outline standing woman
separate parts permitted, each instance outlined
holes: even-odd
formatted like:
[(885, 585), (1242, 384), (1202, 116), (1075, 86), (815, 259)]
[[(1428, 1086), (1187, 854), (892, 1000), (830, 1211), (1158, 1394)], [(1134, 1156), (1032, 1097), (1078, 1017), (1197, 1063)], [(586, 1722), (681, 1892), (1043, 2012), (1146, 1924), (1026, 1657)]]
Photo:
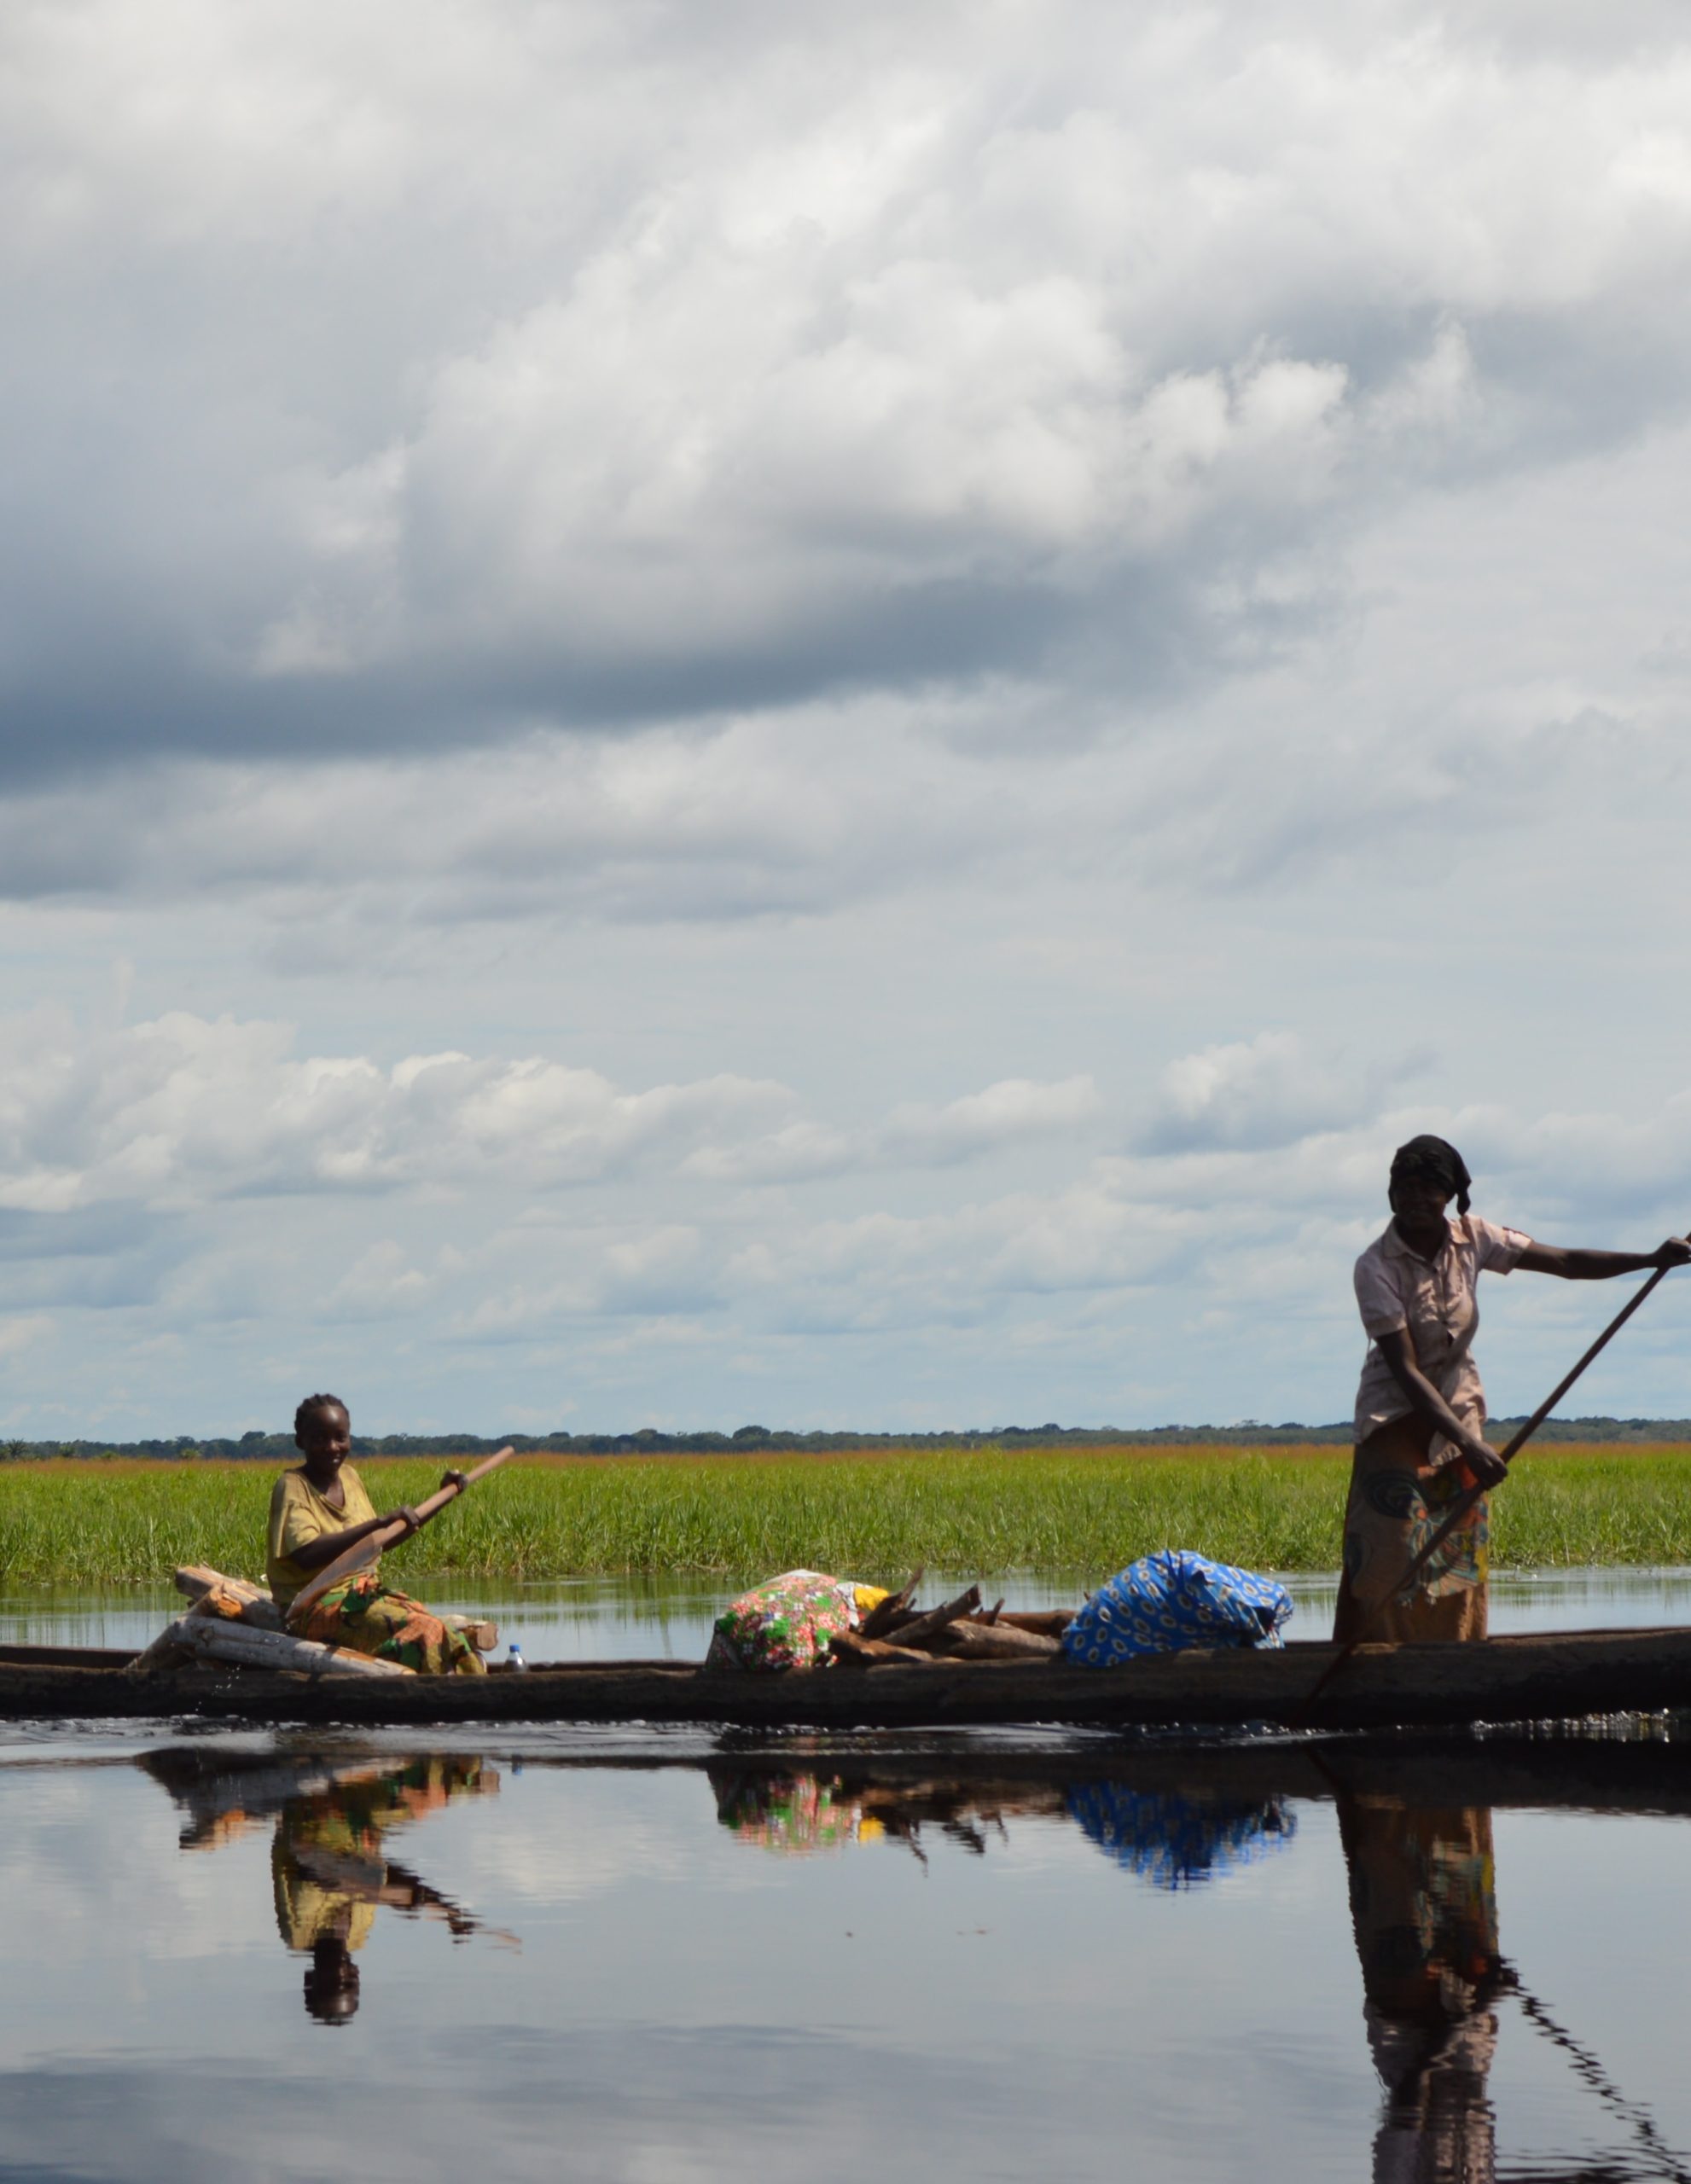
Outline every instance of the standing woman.
[[(1691, 1261), (1691, 1244), (1671, 1239), (1650, 1254), (1550, 1246), (1469, 1213), (1471, 1176), (1459, 1153), (1446, 1141), (1429, 1134), (1398, 1147), (1390, 1170), (1391, 1224), (1356, 1262), (1355, 1289), (1368, 1343), (1357, 1402), (1353, 1468), (1345, 1521), (1344, 1559), (1334, 1629), (1336, 1642), (1350, 1643), (1366, 1623), (1379, 1641), (1481, 1639), (1486, 1635), (1490, 1506), (1483, 1494), (1419, 1575), (1411, 1593), (1394, 1595), (1406, 1570), (1461, 1493), (1472, 1484), (1496, 1485), (1506, 1469), (1485, 1439), (1485, 1399), (1471, 1347), (1479, 1321), (1474, 1287), (1482, 1270), (1508, 1274), (1514, 1267), (1572, 1280), (1595, 1280)], [(1454, 1195), (1458, 1218), (1446, 1213)]]

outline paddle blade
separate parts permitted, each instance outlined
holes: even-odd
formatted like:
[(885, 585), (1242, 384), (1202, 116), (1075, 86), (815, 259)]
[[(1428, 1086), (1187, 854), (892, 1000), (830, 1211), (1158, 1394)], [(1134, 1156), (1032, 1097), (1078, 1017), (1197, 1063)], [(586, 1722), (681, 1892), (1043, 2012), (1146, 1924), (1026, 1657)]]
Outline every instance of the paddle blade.
[(289, 1629), (299, 1629), (317, 1602), (336, 1585), (379, 1559), (386, 1546), (403, 1535), (403, 1526), (392, 1526), (361, 1540), (328, 1564), (293, 1599), (284, 1619)]

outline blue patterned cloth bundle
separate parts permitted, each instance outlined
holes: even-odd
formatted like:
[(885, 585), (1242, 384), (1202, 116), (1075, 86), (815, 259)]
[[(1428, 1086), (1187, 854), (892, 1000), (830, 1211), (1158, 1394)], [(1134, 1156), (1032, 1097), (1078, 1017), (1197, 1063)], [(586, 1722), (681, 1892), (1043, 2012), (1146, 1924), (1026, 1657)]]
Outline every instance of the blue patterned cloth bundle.
[(1166, 1549), (1133, 1563), (1093, 1594), (1062, 1635), (1065, 1652), (1075, 1664), (1107, 1668), (1143, 1655), (1197, 1647), (1281, 1645), (1281, 1629), (1291, 1615), (1293, 1602), (1285, 1588), (1271, 1579), (1183, 1550)]

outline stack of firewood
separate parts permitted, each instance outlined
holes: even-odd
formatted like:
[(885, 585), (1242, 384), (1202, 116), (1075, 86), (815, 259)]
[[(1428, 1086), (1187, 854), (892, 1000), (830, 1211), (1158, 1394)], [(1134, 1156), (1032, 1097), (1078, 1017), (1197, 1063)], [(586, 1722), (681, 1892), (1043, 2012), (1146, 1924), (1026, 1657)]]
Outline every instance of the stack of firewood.
[(1006, 1613), (1002, 1600), (985, 1610), (978, 1584), (934, 1609), (921, 1611), (913, 1602), (923, 1571), (919, 1569), (902, 1589), (881, 1600), (865, 1616), (857, 1632), (836, 1635), (830, 1641), (831, 1652), (839, 1665), (864, 1667), (886, 1663), (931, 1666), (944, 1662), (985, 1661), (1053, 1662), (1063, 1657), (1060, 1635), (1072, 1618), (1073, 1610)]

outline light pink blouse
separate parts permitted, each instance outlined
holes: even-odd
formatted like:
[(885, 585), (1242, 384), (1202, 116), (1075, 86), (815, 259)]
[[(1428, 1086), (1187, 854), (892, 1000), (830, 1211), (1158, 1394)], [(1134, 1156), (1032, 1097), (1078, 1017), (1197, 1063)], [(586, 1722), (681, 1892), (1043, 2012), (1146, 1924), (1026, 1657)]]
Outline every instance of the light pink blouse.
[(1407, 1327), (1420, 1369), (1435, 1385), (1460, 1418), (1477, 1429), (1486, 1416), (1484, 1391), (1470, 1347), (1479, 1321), (1474, 1288), (1480, 1271), (1510, 1272), (1531, 1240), (1522, 1232), (1495, 1224), (1471, 1213), (1450, 1223), (1450, 1240), (1432, 1260), (1423, 1259), (1399, 1234), (1394, 1223), (1357, 1258), (1354, 1278), (1358, 1306), (1369, 1345), (1363, 1364), (1355, 1413), (1355, 1438), (1358, 1444), (1380, 1426), (1408, 1414), (1411, 1408), (1380, 1350), (1378, 1337)]

